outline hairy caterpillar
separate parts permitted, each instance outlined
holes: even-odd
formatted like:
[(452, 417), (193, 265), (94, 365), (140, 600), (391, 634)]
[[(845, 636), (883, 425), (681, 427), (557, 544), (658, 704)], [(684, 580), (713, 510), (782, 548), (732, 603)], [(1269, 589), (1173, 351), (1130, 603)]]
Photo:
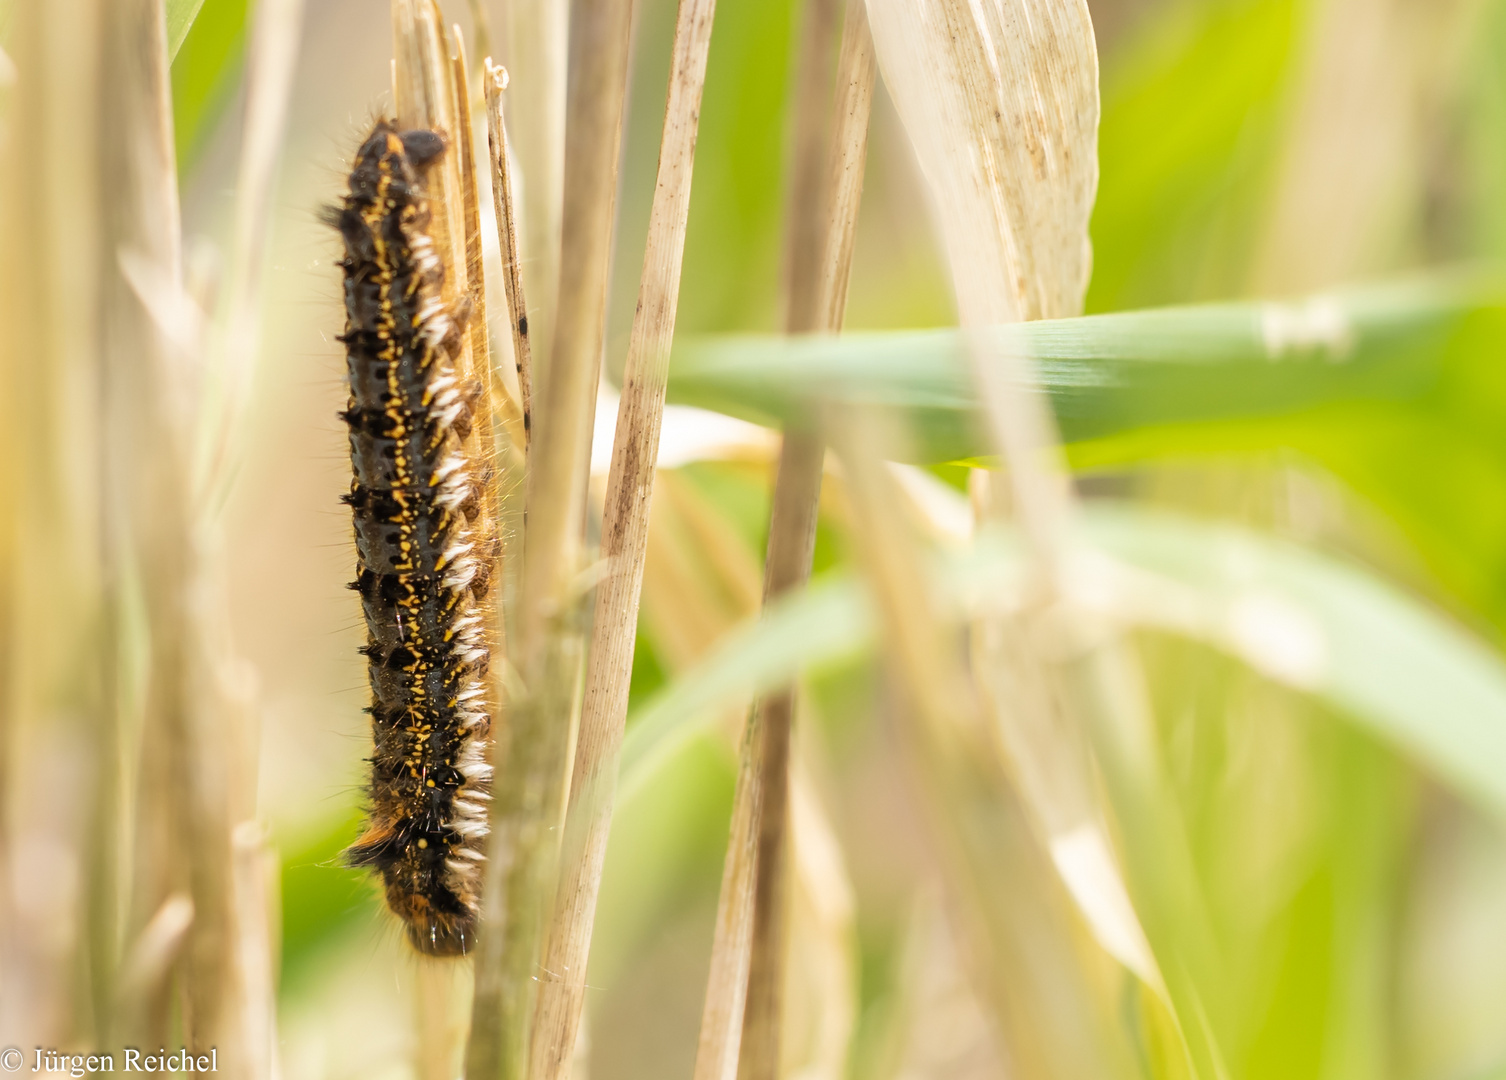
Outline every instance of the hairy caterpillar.
[(346, 854), (351, 865), (370, 866), (381, 873), (389, 906), (405, 923), (415, 948), (432, 955), (463, 955), (474, 941), (486, 824), (484, 805), (491, 776), (484, 749), (490, 726), (483, 685), (488, 656), (480, 607), (487, 594), (493, 539), (484, 504), (484, 471), (469, 451), (473, 409), (482, 387), (456, 373), (466, 312), (442, 299), (445, 267), (429, 235), (424, 177), (446, 151), (443, 139), (431, 130), (404, 131), (381, 119), (357, 152), (344, 202), (326, 213), (343, 237), (347, 364), (350, 398), (342, 417), (348, 427), (354, 478), (345, 502), (352, 507), (357, 554), (356, 590), (367, 620), (372, 739), (369, 825)]

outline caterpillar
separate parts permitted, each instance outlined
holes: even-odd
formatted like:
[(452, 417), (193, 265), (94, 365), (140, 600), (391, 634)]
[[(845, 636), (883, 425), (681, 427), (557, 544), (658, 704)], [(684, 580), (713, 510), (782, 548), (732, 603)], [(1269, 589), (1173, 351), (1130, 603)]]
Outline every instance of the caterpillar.
[(469, 443), (481, 384), (456, 372), (467, 311), (442, 297), (446, 269), (430, 235), (424, 178), (446, 152), (443, 137), (428, 130), (402, 131), (382, 118), (357, 151), (345, 199), (325, 213), (344, 241), (345, 333), (349, 398), (341, 417), (348, 428), (354, 481), (343, 499), (352, 509), (357, 557), (356, 577), (349, 587), (359, 593), (366, 623), (373, 740), (367, 828), (345, 854), (350, 865), (371, 867), (381, 875), (389, 908), (405, 922), (410, 942), (425, 955), (452, 956), (467, 953), (475, 938), (490, 775), (485, 749), (490, 727), (483, 682), (488, 660), (481, 606), (487, 596), (494, 541), (484, 503), (485, 473)]

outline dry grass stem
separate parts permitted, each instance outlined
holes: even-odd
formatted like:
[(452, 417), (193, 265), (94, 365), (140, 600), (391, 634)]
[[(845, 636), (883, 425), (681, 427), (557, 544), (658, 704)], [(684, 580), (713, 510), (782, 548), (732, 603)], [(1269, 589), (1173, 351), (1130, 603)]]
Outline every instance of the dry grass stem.
[(784, 998), (785, 1016), (782, 1026), (781, 1075), (810, 1080), (841, 1080), (848, 1075), (849, 1050), (858, 1014), (858, 982), (854, 895), (838, 840), (797, 747), (792, 769), (790, 819), (792, 869), (789, 936), (790, 961)]
[(483, 932), (503, 937), (487, 961), (506, 970), (481, 974), (484, 994), (477, 998), (467, 1059), (467, 1074), (474, 1077), (552, 1076), (567, 1068), (573, 1045), (561, 1042), (567, 1021), (553, 981), (537, 982), (545, 934), (540, 912), (548, 910), (558, 857), (558, 828), (568, 784), (569, 751), (583, 646), (579, 618), (586, 483), (596, 382), (599, 374), (632, 9), (631, 0), (586, 0), (573, 22), (559, 303), (560, 320), (549, 363), (534, 389), (525, 503), (524, 563), (517, 591), (515, 626), (521, 693), (510, 701), (505, 765), (496, 780), (489, 858), (494, 861), (488, 884), (506, 880), (505, 896), (492, 889), (491, 911), (504, 919)]
[[(839, 56), (835, 119), (828, 148), (822, 149), (827, 58), (834, 30), (834, 8), (824, 0), (812, 0), (802, 47), (789, 244), (790, 258), (787, 328), (790, 332), (837, 332), (843, 317), (863, 176), (875, 67), (865, 8), (858, 0), (849, 2)], [(764, 696), (756, 705), (752, 719), (758, 793), (738, 791), (737, 799), (759, 807), (751, 823), (758, 833), (748, 979), (742, 1023), (739, 1075), (746, 1080), (773, 1080), (779, 1068), (786, 951), (788, 777), (794, 688)], [(808, 431), (785, 432), (775, 483), (765, 575), (765, 600), (802, 585), (810, 576), (825, 448), (819, 437)], [(725, 1015), (730, 1003), (707, 1004), (706, 1015)], [(743, 846), (736, 835), (729, 846), (729, 859)], [(719, 915), (719, 925), (736, 926), (729, 912)], [(723, 896), (723, 905), (742, 906), (743, 899)]]
[(816, 304), (810, 329), (819, 332), (837, 332), (843, 324), (867, 156), (868, 130), (876, 78), (876, 58), (864, 0), (848, 0), (838, 61), (834, 114), (835, 120), (829, 155), (823, 205), (826, 227), (821, 239), (820, 275), (815, 284)]
[(240, 976), (240, 1030), (237, 1034), (238, 1053), (243, 1055), (243, 1074), (253, 1080), (272, 1079), (280, 1075), (276, 1018), (276, 978), (273, 960), (276, 939), (273, 928), (280, 924), (280, 907), (269, 899), (274, 896), (277, 879), (276, 851), (268, 843), (263, 829), (256, 821), (244, 821), (233, 830), (233, 873), (237, 938), (237, 960)]
[(636, 312), (627, 355), (612, 458), (607, 483), (601, 543), (606, 572), (597, 588), (577, 748), (570, 789), (556, 909), (542, 967), (555, 978), (541, 993), (535, 1077), (562, 1076), (577, 1038), (591, 935), (612, 810), (612, 796), (627, 709), (628, 691), (649, 530), (649, 518), (689, 207), (697, 128), (715, 7), (714, 0), (681, 0), (678, 10), (658, 170)]
[(1422, 169), (1431, 114), (1439, 99), (1458, 92), (1463, 42), (1483, 31), (1482, 17), (1489, 7), (1470, 0), (1441, 0), (1421, 6), (1360, 0), (1327, 0), (1303, 12), (1304, 54), (1288, 105), (1291, 117), (1273, 156), (1274, 180), (1251, 262), (1250, 283), (1257, 295), (1285, 295), (1317, 291), (1397, 265), (1416, 200), (1430, 182)]
[(557, 332), (547, 370), (536, 381), (528, 489), (528, 529), (520, 614), (525, 653), (524, 677), (531, 695), (542, 692), (538, 679), (550, 635), (546, 630), (576, 605), (575, 580), (579, 572), (585, 485), (594, 400), (604, 334), (605, 305), (632, 12), (631, 0), (585, 0), (572, 19), (569, 114)]
[(414, 955), (412, 995), (417, 1034), (414, 1047), (413, 1068), (417, 1080), (453, 1080), (461, 1033), (456, 1026), (463, 1013), (457, 1007), (457, 992), (461, 966), (449, 960)]
[[(490, 759), (495, 780), (489, 819), (490, 836), (482, 895), (482, 918), (475, 956), (475, 978), (464, 1074), (472, 1078), (521, 1076), (526, 1064), (526, 1024), (532, 999), (541, 885), (540, 846), (548, 840), (543, 797), (559, 764), (532, 752), (550, 741), (536, 739), (526, 720), (541, 715), (516, 708), (521, 687), (499, 687)], [(523, 543), (523, 503), (526, 490), (526, 453), (531, 405), (529, 343), (523, 293), (501, 95), (508, 75), (488, 58), (484, 61), (483, 86), (487, 111), (489, 160), (510, 331), (522, 402), (515, 401), (496, 372), (491, 379), (500, 423), (495, 434), (499, 525), (503, 548), (499, 590), (505, 601), (503, 631), (510, 641), (519, 641), (515, 604)], [(511, 669), (505, 656), (494, 652), (492, 679), (502, 681)]]
[[(775, 1080), (779, 1066), (786, 961), (788, 789), (795, 690), (791, 686), (758, 699), (750, 719), (758, 770), (751, 775), (760, 791), (735, 798), (752, 798), (760, 813), (750, 823), (757, 836), (751, 912), (752, 924), (748, 929), (749, 969), (741, 1027), (738, 1076), (744, 1080)], [(802, 585), (809, 579), (819, 508), (824, 446), (820, 437), (808, 431), (789, 430), (784, 435), (775, 482), (765, 572), (765, 602)], [(741, 847), (741, 837), (729, 840), (729, 855)], [(742, 899), (729, 897), (721, 902), (742, 905)]]
[(208, 356), (212, 367), (197, 409), (201, 434), (217, 424), (223, 429), (214, 455), (200, 457), (192, 528), (195, 578), (191, 584), (199, 738), (219, 760), (205, 763), (198, 803), (224, 806), (223, 816), (204, 815), (214, 826), (229, 830), (228, 904), (231, 1013), (216, 1038), (242, 1076), (261, 1078), (277, 1074), (275, 936), (271, 928), (279, 912), (271, 894), (276, 882), (275, 857), (255, 819), (260, 735), (247, 678), (232, 644), (220, 525), (215, 512), (229, 484), (230, 469), (254, 371), (273, 183), (284, 135), (302, 23), (303, 0), (274, 0), (260, 5), (255, 14), (246, 76), (246, 106), (227, 304), (216, 348), (201, 337), (197, 353)]
[[(482, 254), (482, 244), (476, 162), (473, 142), (474, 130), (463, 36), (459, 25), (451, 25), (451, 80), (461, 195), (467, 293), (470, 311), (466, 331), (473, 368), (485, 383), (492, 382), (491, 357)], [(487, 394), (488, 404), (494, 396)]]
[(508, 306), (509, 325), (517, 374), (523, 431), (521, 445), (526, 448), (531, 432), (532, 400), (532, 351), (511, 171), (510, 149), (502, 106), (502, 94), (509, 82), (506, 70), (487, 61), (483, 83), (486, 100), (493, 197), (502, 263), (503, 283)]
[(831, 56), (838, 40), (840, 6), (838, 0), (804, 0), (799, 30), (798, 64), (791, 90), (793, 121), (785, 243), (785, 330), (792, 334), (817, 330), (816, 316), (824, 235), (824, 211), (830, 200), (826, 196), (829, 118), (827, 108), (832, 89)]
[(693, 1080), (733, 1080), (737, 1075), (752, 947), (755, 891), (757, 883), (759, 834), (764, 788), (760, 776), (763, 758), (758, 748), (762, 729), (750, 722), (746, 727), (741, 748), (728, 847), (724, 862), (706, 995), (704, 1000)]

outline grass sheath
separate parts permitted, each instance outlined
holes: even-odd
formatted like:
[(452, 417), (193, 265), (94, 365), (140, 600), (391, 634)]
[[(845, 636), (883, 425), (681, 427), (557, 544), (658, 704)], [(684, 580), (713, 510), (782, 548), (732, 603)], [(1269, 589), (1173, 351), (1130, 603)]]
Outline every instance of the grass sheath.
[[(744, 750), (754, 753), (756, 766), (741, 766), (717, 923), (717, 936), (698, 1052), (697, 1078), (726, 1075), (717, 1071), (733, 1059), (743, 1080), (771, 1080), (778, 1075), (786, 941), (790, 745), (795, 689), (788, 687), (761, 698), (755, 705)], [(849, 1), (839, 54), (835, 108), (829, 148), (823, 153), (825, 62), (834, 29), (834, 10), (823, 0), (814, 0), (802, 49), (791, 218), (787, 328), (791, 333), (839, 331), (844, 311), (865, 161), (869, 118), (876, 70), (864, 4)], [(765, 575), (765, 601), (803, 584), (810, 576), (825, 448), (819, 436), (808, 430), (785, 431), (775, 483)], [(721, 953), (749, 949), (745, 991), (734, 985), (741, 963)], [(757, 833), (753, 872), (738, 866), (750, 841), (738, 829)], [(722, 1024), (740, 1025), (740, 1034), (716, 1029)], [(751, 890), (751, 896), (725, 890), (738, 886)]]
[(649, 529), (649, 517), (687, 225), (698, 121), (715, 9), (714, 0), (681, 0), (678, 10), (658, 168), (636, 313), (629, 344), (606, 494), (601, 543), (606, 572), (597, 588), (577, 747), (570, 789), (554, 919), (546, 944), (544, 970), (555, 978), (542, 990), (533, 1077), (563, 1077), (576, 1042), (584, 996), (587, 959), (612, 810), (612, 796), (623, 732)]

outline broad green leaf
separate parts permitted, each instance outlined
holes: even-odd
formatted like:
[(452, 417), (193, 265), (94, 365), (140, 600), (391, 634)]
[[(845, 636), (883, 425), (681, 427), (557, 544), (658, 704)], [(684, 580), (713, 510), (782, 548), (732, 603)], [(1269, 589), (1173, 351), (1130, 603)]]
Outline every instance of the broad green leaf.
[[(1428, 608), (1354, 566), (1248, 530), (1139, 510), (1093, 508), (1083, 515), (1081, 540), (1110, 559), (1108, 572), (1084, 576), (1096, 584), (1091, 601), (1105, 616), (1143, 627), (1184, 634), (1233, 655), (1279, 683), (1309, 694), (1428, 769), (1461, 794), (1506, 820), (1506, 662), (1482, 643)], [(871, 603), (857, 581), (842, 575), (771, 607), (763, 620), (749, 625), (641, 710), (623, 751), (623, 787), (629, 791), (645, 782), (659, 760), (722, 709), (806, 670), (873, 647), (875, 632)], [(984, 603), (1009, 603), (1027, 572), (1020, 548), (1009, 538), (979, 545), (944, 564), (941, 580), (958, 611)]]
[[(1406, 400), (1420, 396), (1440, 380), (1446, 343), (1464, 315), (1500, 294), (1480, 275), (1440, 275), (1287, 303), (1228, 303), (1034, 322), (993, 329), (982, 340), (983, 348), (1033, 356), (1067, 441), (1099, 439), (1149, 426), (1284, 415), (1331, 402)], [(938, 462), (989, 454), (964, 340), (959, 330), (943, 329), (792, 339), (771, 336), (692, 339), (676, 347), (669, 398), (774, 426), (808, 419), (825, 404), (854, 404), (890, 410), (906, 423), (918, 458)]]

